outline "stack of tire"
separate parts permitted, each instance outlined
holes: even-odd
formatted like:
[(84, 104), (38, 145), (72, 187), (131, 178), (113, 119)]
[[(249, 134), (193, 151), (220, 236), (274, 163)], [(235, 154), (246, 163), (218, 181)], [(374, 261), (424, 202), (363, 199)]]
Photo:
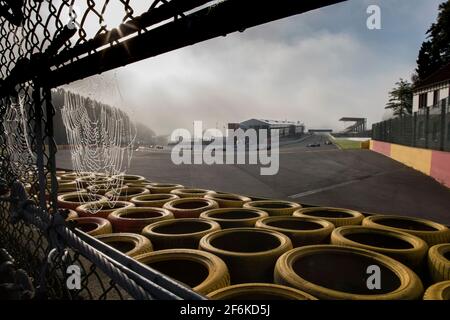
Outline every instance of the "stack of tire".
[[(241, 195), (191, 188), (171, 183), (154, 183), (140, 176), (124, 176), (125, 187), (120, 190), (119, 199), (114, 205), (108, 204), (110, 193), (98, 194), (99, 200), (94, 204), (77, 204), (73, 195), (63, 195), (59, 204), (77, 212), (79, 217), (71, 220), (81, 230), (148, 266), (172, 277), (211, 299), (298, 299), (302, 300), (329, 299), (381, 300), (450, 299), (450, 230), (444, 225), (422, 219), (398, 216), (374, 215), (366, 217), (358, 211), (345, 209), (324, 207), (303, 207), (298, 203), (279, 200), (255, 200)], [(94, 214), (88, 214), (91, 205), (104, 205)]]

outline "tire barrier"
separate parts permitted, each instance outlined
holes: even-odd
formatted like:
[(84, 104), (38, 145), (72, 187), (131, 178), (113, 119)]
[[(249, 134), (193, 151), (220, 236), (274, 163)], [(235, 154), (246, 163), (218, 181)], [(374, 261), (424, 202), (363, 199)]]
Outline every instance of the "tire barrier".
[(307, 208), (300, 209), (294, 212), (293, 216), (300, 217), (314, 217), (329, 221), (329, 222), (333, 223), (336, 228), (347, 225), (360, 225), (364, 218), (364, 216), (358, 211), (341, 208), (323, 207), (313, 207)]
[(117, 250), (131, 257), (135, 257), (142, 254), (150, 252), (153, 250), (151, 241), (143, 236), (138, 234), (130, 233), (111, 233), (109, 234), (104, 234), (96, 236), (97, 239), (107, 244)]
[(202, 212), (213, 209), (218, 208), (218, 204), (212, 200), (201, 198), (179, 198), (181, 199), (176, 199), (168, 202), (163, 205), (163, 209), (164, 208), (170, 211), (174, 214), (175, 218), (198, 218)]
[(130, 187), (126, 186), (125, 188), (121, 188), (116, 191), (110, 191), (106, 192), (105, 196), (110, 199), (114, 199), (120, 201), (129, 201), (134, 197), (142, 195), (149, 194), (150, 192), (147, 188), (143, 187)]
[(75, 180), (71, 180), (69, 181), (58, 181), (58, 191), (61, 190), (66, 189), (64, 188), (70, 187), (72, 188), (77, 186), (77, 182)]
[(111, 223), (107, 219), (98, 217), (81, 217), (77, 218), (73, 218), (68, 221), (73, 222), (74, 227), (79, 229), (84, 232), (92, 236), (96, 236), (104, 234), (109, 234), (113, 232)]
[(158, 221), (165, 220), (174, 219), (173, 213), (168, 210), (162, 208), (142, 207), (131, 207), (129, 208), (125, 208), (119, 209), (114, 211), (108, 215), (108, 219), (111, 223), (113, 227), (114, 232), (125, 232), (136, 233), (140, 234), (144, 227)]
[(180, 189), (175, 189), (169, 192), (176, 195), (180, 198), (196, 198), (203, 197), (208, 194), (211, 190), (192, 188), (178, 188)]
[(81, 192), (71, 192), (73, 193), (69, 193), (58, 195), (57, 200), (58, 207), (61, 208), (71, 209), (76, 211), (78, 212), (77, 208), (84, 203), (87, 199), (96, 199), (92, 201), (106, 201), (107, 199), (106, 197), (99, 195), (94, 195)]
[(215, 300), (316, 300), (318, 299), (309, 294), (293, 288), (276, 284), (262, 283), (247, 283), (243, 284), (234, 285), (222, 288), (208, 294), (208, 298)]
[(80, 189), (76, 187), (78, 186), (66, 186), (68, 187), (59, 188), (57, 192), (58, 195), (60, 195), (77, 192), (85, 193), (88, 191), (85, 189)]
[(201, 213), (200, 216), (202, 218), (208, 219), (219, 223), (222, 229), (234, 228), (245, 227), (254, 227), (257, 221), (262, 218), (268, 217), (268, 213), (261, 210), (256, 209), (244, 208), (220, 208), (216, 209), (212, 209)]
[(306, 217), (279, 216), (277, 217), (269, 217), (261, 219), (256, 222), (256, 227), (280, 232), (289, 237), (292, 243), (293, 247), (297, 247), (306, 245), (327, 243), (334, 228), (334, 225), (328, 221), (316, 218)]
[(144, 186), (149, 189), (151, 194), (157, 194), (161, 193), (165, 194), (169, 193), (173, 190), (177, 189), (184, 188), (184, 186), (179, 184), (163, 183), (151, 183)]
[(273, 275), (274, 267), (278, 257), (292, 248), (292, 244), (289, 238), (281, 233), (270, 230), (259, 229), (255, 228), (234, 228), (213, 232), (203, 237), (200, 241), (199, 248), (202, 250), (213, 253), (224, 260), (228, 267), (230, 274), (232, 284), (256, 282), (273, 282)]
[[(87, 188), (88, 191), (95, 194), (104, 195), (108, 192), (113, 188), (118, 188), (118, 186), (115, 186), (111, 184), (96, 184), (88, 187)], [(124, 186), (121, 188), (125, 188), (128, 186)]]
[(220, 193), (212, 191), (205, 195), (204, 197), (207, 199), (213, 200), (217, 202), (220, 208), (240, 208), (246, 203), (251, 201), (251, 199), (247, 197), (236, 194), (228, 193)]
[[(109, 214), (116, 210), (124, 208), (131, 208), (135, 205), (130, 202), (123, 201), (119, 201), (111, 202), (107, 200), (99, 201), (100, 202), (88, 203), (77, 207), (77, 211), (80, 217), (91, 217), (93, 216), (98, 217), (107, 218)], [(92, 210), (95, 210), (95, 213), (92, 213)]]
[(172, 194), (148, 194), (144, 195), (138, 196), (131, 198), (131, 200), (130, 201), (138, 207), (163, 207), (164, 204), (172, 200), (178, 199), (180, 198), (176, 195)]
[(143, 181), (129, 182), (125, 183), (125, 186), (132, 187), (146, 187), (144, 186), (148, 184), (152, 182), (148, 180), (141, 180)]
[(441, 224), (428, 220), (419, 218), (393, 215), (375, 215), (364, 219), (363, 224), (365, 226), (382, 228), (387, 229), (403, 231), (416, 236), (427, 242), (430, 247), (437, 244), (450, 242), (450, 232), (449, 228)]
[(92, 176), (83, 176), (85, 177), (80, 177), (75, 180), (77, 184), (85, 188), (92, 185), (99, 184), (106, 184), (112, 180), (112, 179), (108, 177), (98, 176), (90, 177)]
[(344, 226), (334, 230), (331, 235), (331, 244), (338, 245), (356, 247), (373, 251), (386, 255), (400, 262), (417, 271), (421, 269), (428, 249), (426, 242), (419, 238), (410, 234), (404, 232), (375, 228), (359, 226)]
[(228, 270), (222, 259), (210, 253), (198, 250), (190, 249), (167, 249), (144, 254), (136, 257), (137, 261), (163, 273), (172, 278), (190, 287), (197, 293), (204, 295), (221, 288), (228, 286), (230, 282)]
[(122, 181), (123, 184), (130, 183), (138, 183), (143, 182), (143, 183), (147, 181), (145, 177), (139, 175), (125, 174), (121, 174), (123, 175), (119, 175), (113, 176), (113, 179), (119, 180), (123, 180)]
[(428, 264), (430, 276), (433, 282), (438, 282), (450, 280), (450, 243), (445, 244), (439, 244), (434, 246), (429, 249), (428, 254)]
[(261, 200), (257, 201), (253, 201), (247, 202), (242, 206), (245, 208), (250, 208), (262, 210), (266, 212), (271, 216), (288, 216), (292, 215), (295, 210), (302, 208), (300, 204), (294, 202), (278, 200)]
[[(306, 292), (320, 299), (330, 300), (415, 300), (422, 298), (423, 288), (422, 283), (418, 276), (410, 269), (394, 259), (372, 251), (351, 247), (328, 245), (312, 245), (294, 249), (282, 255), (278, 260), (275, 267), (275, 283), (290, 286)], [(379, 267), (380, 274), (379, 279), (379, 286), (375, 283), (375, 287), (369, 288), (369, 281), (370, 273), (368, 274), (369, 267), (374, 265)]]
[(450, 279), (449, 281), (445, 281), (437, 283), (431, 286), (425, 291), (424, 295), (423, 300), (443, 300), (450, 301)]
[(181, 219), (166, 220), (153, 223), (147, 226), (142, 230), (142, 234), (151, 240), (155, 250), (179, 248), (185, 248), (196, 249), (198, 248), (200, 239), (204, 236), (215, 231), (220, 230), (220, 225), (213, 221), (197, 218), (183, 218)]

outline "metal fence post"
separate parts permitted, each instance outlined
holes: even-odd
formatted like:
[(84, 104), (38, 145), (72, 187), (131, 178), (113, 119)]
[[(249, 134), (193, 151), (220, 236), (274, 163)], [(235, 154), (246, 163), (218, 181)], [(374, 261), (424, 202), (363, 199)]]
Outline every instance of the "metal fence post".
[(417, 111), (413, 113), (413, 128), (412, 133), (413, 131), (412, 140), (412, 145), (414, 148), (417, 144), (416, 139), (417, 141)]
[(428, 148), (429, 146), (429, 129), (430, 111), (430, 107), (426, 107), (425, 122), (425, 148)]
[(441, 119), (440, 126), (440, 144), (439, 142), (440, 150), (443, 151), (444, 151), (445, 134), (446, 128), (445, 129), (446, 119), (446, 100), (443, 100), (441, 104), (441, 114), (440, 121)]

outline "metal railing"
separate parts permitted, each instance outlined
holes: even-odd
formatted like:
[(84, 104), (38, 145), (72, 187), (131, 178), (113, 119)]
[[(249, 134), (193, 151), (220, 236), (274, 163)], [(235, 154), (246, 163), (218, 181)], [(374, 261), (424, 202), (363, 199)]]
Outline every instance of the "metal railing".
[(382, 141), (414, 147), (446, 151), (450, 151), (450, 98), (445, 98), (440, 101), (440, 103), (429, 107), (422, 108), (410, 115), (405, 115), (387, 120), (379, 123), (373, 124), (372, 129), (372, 139)]

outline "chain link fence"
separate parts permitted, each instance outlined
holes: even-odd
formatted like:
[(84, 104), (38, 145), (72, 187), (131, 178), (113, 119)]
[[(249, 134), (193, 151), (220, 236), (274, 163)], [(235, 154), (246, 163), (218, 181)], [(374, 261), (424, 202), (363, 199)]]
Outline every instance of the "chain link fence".
[[(0, 0), (0, 127), (0, 248), (4, 248), (12, 256), (17, 267), (26, 271), (35, 289), (34, 299), (205, 299), (186, 287), (116, 251), (65, 223), (66, 212), (57, 208), (57, 183), (55, 156), (57, 148), (53, 138), (53, 111), (51, 89), (58, 85), (82, 78), (79, 74), (69, 79), (61, 76), (55, 81), (54, 71), (67, 66), (84, 57), (97, 54), (102, 46), (110, 46), (124, 36), (139, 35), (149, 24), (183, 16), (184, 10), (189, 10), (209, 1), (192, 1), (90, 0)], [(72, 287), (68, 285), (70, 267), (79, 269), (80, 283)]]
[(382, 141), (414, 147), (446, 151), (450, 151), (450, 97), (441, 100), (439, 104), (431, 107), (423, 108), (411, 115), (405, 115), (372, 125), (372, 139)]

